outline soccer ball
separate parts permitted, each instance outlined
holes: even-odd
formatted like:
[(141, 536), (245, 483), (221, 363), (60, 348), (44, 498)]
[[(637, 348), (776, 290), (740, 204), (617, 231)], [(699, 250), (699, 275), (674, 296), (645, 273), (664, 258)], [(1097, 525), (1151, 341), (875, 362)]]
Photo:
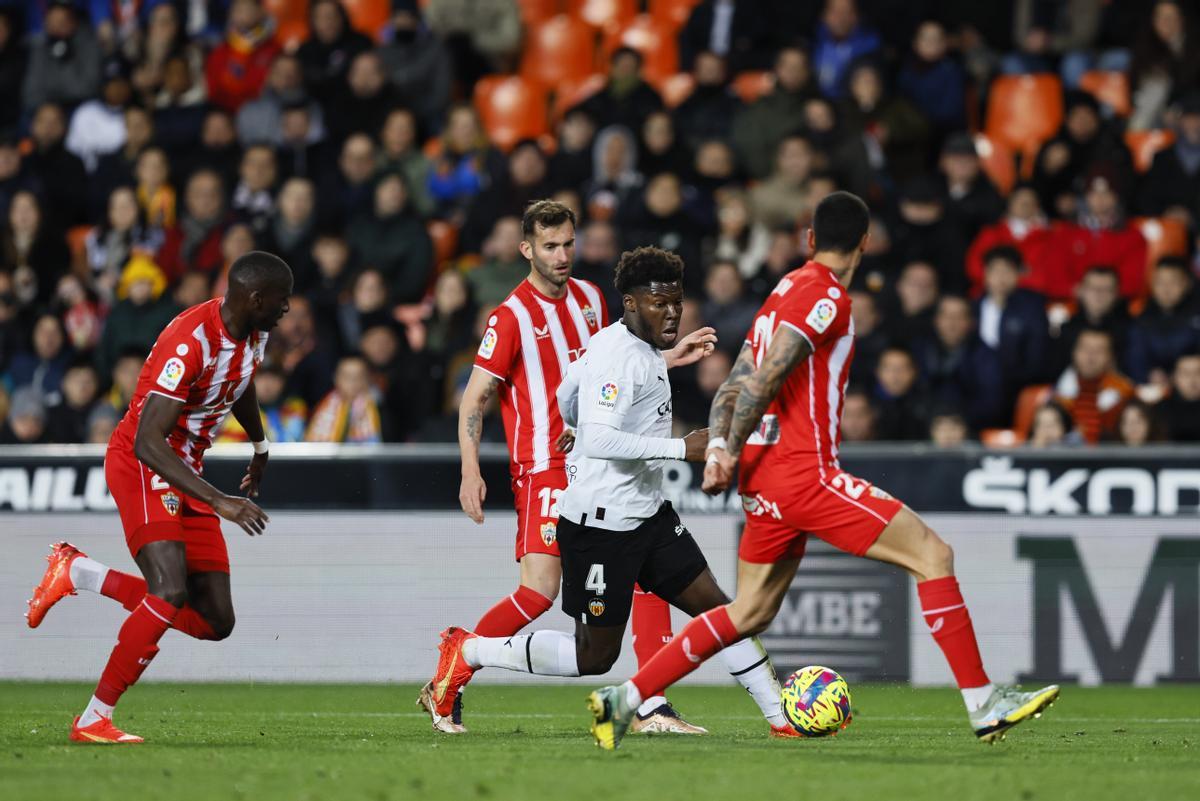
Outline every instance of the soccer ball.
[(802, 735), (808, 737), (820, 737), (835, 734), (851, 722), (851, 701), (848, 685), (838, 673), (824, 666), (809, 666), (800, 669), (791, 674), (782, 686), (781, 699), (782, 711), (791, 726)]

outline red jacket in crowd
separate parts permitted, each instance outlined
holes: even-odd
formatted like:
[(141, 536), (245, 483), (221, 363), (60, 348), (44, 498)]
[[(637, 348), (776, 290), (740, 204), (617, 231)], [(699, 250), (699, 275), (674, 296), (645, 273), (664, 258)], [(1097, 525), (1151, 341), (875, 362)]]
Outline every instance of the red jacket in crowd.
[(997, 223), (984, 227), (969, 248), (966, 261), (966, 268), (973, 298), (983, 294), (984, 266), (984, 256), (993, 248), (1001, 246), (1013, 246), (1020, 252), (1027, 268), (1026, 273), (1022, 276), (1019, 287), (1045, 294), (1048, 278), (1055, 270), (1054, 238), (1057, 229), (1061, 227), (1058, 223), (1027, 225), (1018, 237), (1007, 218)]
[(206, 62), (206, 77), (209, 101), (234, 114), (244, 102), (258, 96), (265, 81), (271, 63), (281, 51), (281, 46), (272, 38), (256, 40), (232, 33), (210, 53)]
[(1090, 267), (1101, 265), (1114, 267), (1119, 275), (1121, 295), (1128, 300), (1144, 294), (1147, 265), (1147, 244), (1140, 231), (1128, 224), (1116, 229), (1092, 229), (1068, 222), (1057, 236), (1056, 258), (1061, 259), (1062, 268), (1055, 270), (1053, 278), (1044, 291), (1052, 299), (1072, 299), (1074, 287)]

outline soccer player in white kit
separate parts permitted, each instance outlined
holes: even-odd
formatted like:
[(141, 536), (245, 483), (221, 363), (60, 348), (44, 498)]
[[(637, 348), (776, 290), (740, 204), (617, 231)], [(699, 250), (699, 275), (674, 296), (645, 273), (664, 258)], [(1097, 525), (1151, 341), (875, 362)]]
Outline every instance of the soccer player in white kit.
[[(575, 634), (542, 630), (511, 637), (480, 637), (463, 629), (451, 629), (444, 638), (435, 682), (448, 681), (449, 693), (484, 666), (542, 675), (576, 676), (606, 673), (618, 658), (636, 583), (693, 617), (728, 602), (694, 540), (662, 493), (662, 465), (667, 459), (702, 461), (708, 430), (693, 431), (684, 438), (672, 438), (671, 390), (662, 351), (675, 345), (683, 301), (681, 259), (658, 248), (641, 248), (624, 253), (616, 269), (616, 287), (623, 295), (624, 317), (593, 336), (587, 353), (572, 365), (556, 395), (565, 421), (577, 425), (570, 484), (559, 498), (558, 540), (563, 568), (562, 607), (576, 622)], [(777, 736), (795, 736), (780, 714), (780, 689), (768, 657), (755, 637), (724, 650), (726, 667), (751, 694)]]

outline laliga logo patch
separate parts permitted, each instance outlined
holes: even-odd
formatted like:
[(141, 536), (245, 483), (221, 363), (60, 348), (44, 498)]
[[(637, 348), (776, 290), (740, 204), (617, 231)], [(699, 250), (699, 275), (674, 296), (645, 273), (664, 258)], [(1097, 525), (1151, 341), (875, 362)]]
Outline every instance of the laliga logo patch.
[(549, 546), (553, 544), (556, 538), (556, 524), (552, 522), (548, 522), (541, 525), (540, 530), (540, 535), (545, 545)]
[(594, 598), (589, 601), (588, 609), (591, 616), (596, 617), (602, 616), (605, 610), (605, 604), (602, 598)]
[(156, 383), (165, 388), (172, 391), (176, 390), (182, 380), (185, 370), (183, 361), (179, 358), (173, 357), (166, 361), (160, 374), (157, 379)]
[(821, 298), (815, 304), (806, 319), (806, 323), (817, 333), (824, 333), (835, 318), (837, 313), (837, 307), (833, 300), (826, 298)]
[(490, 359), (494, 352), (498, 339), (498, 335), (494, 328), (488, 328), (485, 332), (478, 353), (481, 358)]
[(589, 326), (597, 326), (597, 315), (595, 310), (589, 305), (585, 305), (581, 310)]
[(614, 383), (610, 382), (603, 385), (600, 390), (599, 406), (610, 409), (615, 408), (615, 402), (619, 393), (619, 387)]
[(171, 490), (161, 496), (161, 502), (168, 513), (173, 516), (177, 515), (180, 509), (181, 501), (178, 495)]

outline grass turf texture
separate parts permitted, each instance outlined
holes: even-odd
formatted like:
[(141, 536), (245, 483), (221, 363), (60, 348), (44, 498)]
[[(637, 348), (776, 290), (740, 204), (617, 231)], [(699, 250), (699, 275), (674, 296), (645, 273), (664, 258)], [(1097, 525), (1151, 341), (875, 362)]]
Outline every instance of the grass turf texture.
[(413, 706), (416, 686), (184, 685), (146, 683), (132, 690), (120, 707), (117, 723), (150, 740), (146, 745), (118, 747), (68, 744), (67, 727), (92, 690), (83, 684), (0, 683), (0, 799), (254, 799), (554, 799), (770, 799), (782, 795), (818, 799), (923, 798), (988, 799), (1193, 799), (1200, 784), (1200, 687), (1068, 689), (1044, 717), (1013, 730), (1006, 742), (991, 746), (975, 742), (956, 691), (872, 685), (852, 686), (855, 720), (839, 737), (820, 740), (772, 741), (748, 698), (736, 688), (679, 688), (671, 696), (689, 720), (711, 728), (707, 738), (629, 737), (616, 754), (596, 750), (588, 733), (584, 686), (475, 686), (467, 693), (466, 737), (437, 736)]

